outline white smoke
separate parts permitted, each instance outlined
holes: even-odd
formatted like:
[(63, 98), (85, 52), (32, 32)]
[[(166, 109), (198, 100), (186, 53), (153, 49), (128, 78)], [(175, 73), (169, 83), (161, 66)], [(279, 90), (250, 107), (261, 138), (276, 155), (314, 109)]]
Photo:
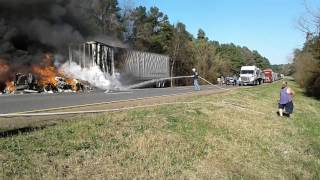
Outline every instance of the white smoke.
[(113, 77), (102, 72), (98, 66), (93, 66), (89, 68), (83, 68), (76, 63), (74, 62), (65, 62), (59, 69), (59, 71), (63, 72), (65, 75), (70, 76), (75, 79), (86, 81), (91, 84), (91, 85), (104, 90), (118, 90), (122, 89), (121, 87), (121, 83), (115, 78), (117, 77)]

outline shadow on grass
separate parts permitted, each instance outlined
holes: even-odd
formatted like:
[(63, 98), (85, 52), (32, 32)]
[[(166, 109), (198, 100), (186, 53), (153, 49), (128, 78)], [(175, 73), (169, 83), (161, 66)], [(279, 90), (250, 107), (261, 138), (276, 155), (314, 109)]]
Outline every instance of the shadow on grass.
[(320, 100), (320, 96), (316, 97), (318, 96), (316, 96), (312, 93), (305, 91), (304, 90), (303, 95), (309, 98), (312, 98), (316, 100)]
[(16, 136), (21, 134), (25, 134), (40, 130), (42, 130), (50, 126), (54, 126), (54, 124), (49, 124), (51, 125), (45, 125), (37, 127), (26, 127), (13, 129), (7, 130), (1, 130), (0, 133), (0, 138), (4, 138)]
[(306, 89), (303, 94), (308, 97), (311, 98), (313, 98), (317, 100), (320, 100), (320, 89), (319, 91), (317, 90), (312, 89), (308, 88), (310, 89)]
[(316, 87), (310, 86), (312, 87), (307, 88), (303, 88), (298, 85), (298, 83), (294, 80), (296, 79), (291, 78), (287, 78), (284, 80), (290, 82), (297, 83), (297, 87), (301, 88), (302, 89), (303, 89), (302, 94), (306, 97), (312, 98), (318, 100), (320, 100), (320, 89)]

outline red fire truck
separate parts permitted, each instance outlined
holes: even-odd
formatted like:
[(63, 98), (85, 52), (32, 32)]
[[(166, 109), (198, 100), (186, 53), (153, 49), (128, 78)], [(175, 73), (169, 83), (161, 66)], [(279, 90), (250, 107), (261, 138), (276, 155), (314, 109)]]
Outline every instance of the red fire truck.
[(268, 83), (272, 83), (273, 81), (273, 73), (272, 69), (268, 68), (268, 69), (263, 70), (264, 76), (265, 77), (264, 82)]

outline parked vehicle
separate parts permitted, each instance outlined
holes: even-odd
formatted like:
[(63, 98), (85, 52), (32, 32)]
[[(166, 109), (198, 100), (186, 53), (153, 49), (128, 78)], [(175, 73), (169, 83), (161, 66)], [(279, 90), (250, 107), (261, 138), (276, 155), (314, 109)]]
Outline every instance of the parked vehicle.
[(263, 83), (263, 77), (262, 72), (258, 67), (254, 66), (242, 66), (241, 69), (240, 74), (239, 85), (257, 85)]
[(273, 74), (274, 74), (272, 70), (273, 69), (268, 68), (268, 69), (263, 70), (264, 76), (264, 82), (267, 83), (272, 83), (273, 81)]
[(280, 75), (278, 73), (274, 72), (273, 73), (272, 75), (273, 81), (278, 81), (280, 79)]
[(225, 84), (228, 85), (236, 85), (237, 83), (237, 78), (235, 77), (226, 77), (225, 80)]

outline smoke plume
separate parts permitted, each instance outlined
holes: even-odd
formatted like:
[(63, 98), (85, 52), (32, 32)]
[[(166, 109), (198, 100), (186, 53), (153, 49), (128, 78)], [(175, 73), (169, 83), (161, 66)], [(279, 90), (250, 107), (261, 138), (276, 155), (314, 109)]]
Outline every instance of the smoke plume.
[[(30, 68), (32, 64), (38, 64), (41, 60), (45, 52), (65, 54), (68, 44), (82, 42), (87, 37), (93, 35), (85, 20), (86, 16), (82, 11), (81, 5), (86, 1), (78, 0), (0, 0), (0, 55), (1, 63), (10, 66), (10, 71), (13, 72), (18, 71), (24, 73), (31, 72)], [(13, 75), (9, 75), (12, 80)]]
[(108, 90), (118, 90), (122, 89), (121, 85), (119, 81), (113, 77), (109, 76), (102, 72), (98, 66), (93, 66), (89, 68), (82, 68), (77, 64), (74, 62), (66, 62), (60, 67), (59, 71), (64, 72), (62, 73), (67, 74), (73, 78), (88, 82), (92, 85), (101, 89)]
[[(119, 88), (120, 84), (117, 80), (102, 73), (98, 67), (94, 67), (87, 69), (83, 69), (75, 63), (63, 63), (67, 60), (68, 48), (69, 44), (79, 44), (89, 39), (107, 43), (110, 45), (118, 47), (127, 47), (115, 38), (104, 36), (101, 34), (99, 28), (91, 18), (95, 16), (93, 9), (100, 7), (101, 0), (6, 0), (0, 0), (0, 93), (4, 88), (6, 82), (14, 80), (16, 73), (35, 73), (45, 78), (45, 74), (36, 72), (48, 72), (44, 70), (55, 70), (55, 68), (47, 69), (47, 64), (43, 65), (43, 62), (47, 62), (45, 57), (49, 57), (48, 54), (55, 56), (46, 59), (53, 60), (51, 64), (63, 70), (65, 74), (84, 81), (87, 81), (93, 85), (102, 89), (112, 89)], [(35, 69), (39, 71), (34, 72)]]

